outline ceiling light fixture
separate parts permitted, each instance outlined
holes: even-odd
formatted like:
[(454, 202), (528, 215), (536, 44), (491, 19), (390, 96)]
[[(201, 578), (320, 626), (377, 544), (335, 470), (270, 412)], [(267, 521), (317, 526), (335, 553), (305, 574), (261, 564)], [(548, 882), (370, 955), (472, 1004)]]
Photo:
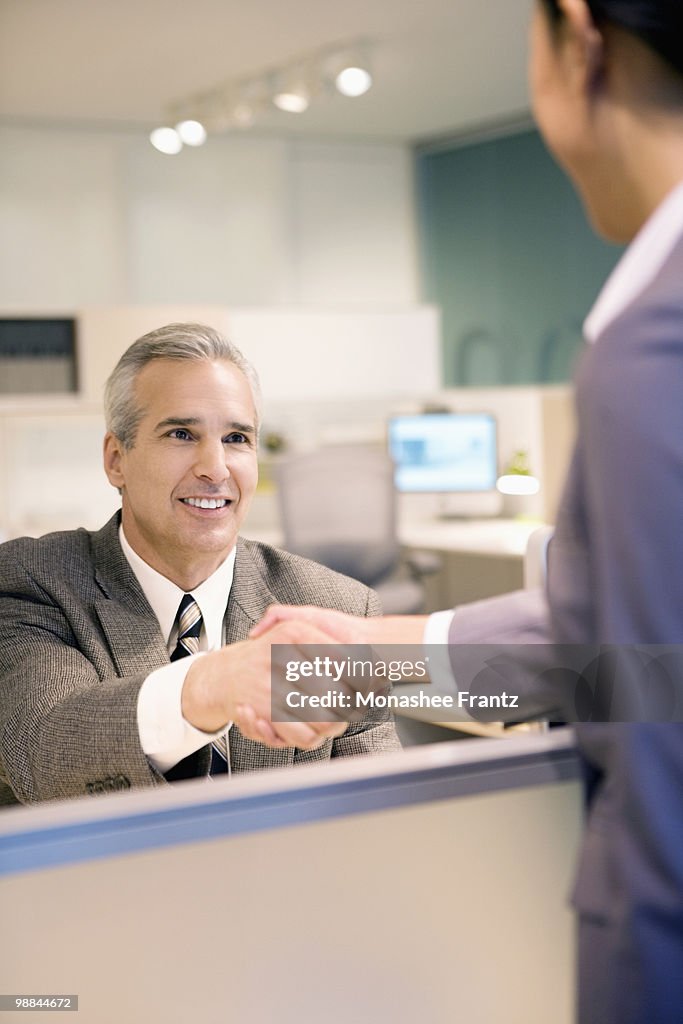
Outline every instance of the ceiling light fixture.
[(255, 112), (253, 107), (247, 102), (243, 101), (236, 103), (232, 110), (232, 117), (235, 123), (240, 127), (248, 127), (254, 122), (255, 116)]
[(263, 75), (259, 77), (240, 82), (237, 86), (232, 88), (228, 97), (227, 108), (229, 121), (231, 126), (243, 129), (251, 126), (257, 117), (271, 105), (271, 93), (270, 76)]
[(349, 97), (363, 96), (373, 84), (369, 58), (371, 47), (370, 41), (361, 39), (344, 44), (323, 47), (279, 67), (265, 69), (247, 78), (227, 81), (207, 91), (189, 96), (168, 106), (165, 116), (168, 124), (176, 124), (175, 129), (164, 126), (155, 130), (150, 136), (151, 143), (162, 153), (177, 154), (184, 144), (190, 146), (201, 146), (209, 134), (249, 127), (274, 106), (285, 113), (302, 114), (321, 96), (332, 97), (337, 92)]
[(278, 92), (273, 95), (273, 103), (280, 110), (291, 113), (302, 113), (306, 111), (311, 103), (307, 93), (303, 88), (298, 89), (284, 89)]
[(272, 74), (270, 82), (270, 91), (272, 102), (277, 108), (288, 113), (300, 114), (306, 111), (310, 104), (312, 91), (311, 84), (317, 84), (316, 79), (315, 68), (298, 64), (290, 69)]
[(150, 142), (158, 151), (167, 155), (175, 155), (180, 152), (183, 147), (183, 143), (177, 131), (173, 128), (165, 126), (153, 130), (150, 134)]
[(355, 98), (364, 94), (372, 87), (372, 77), (370, 73), (366, 68), (359, 66), (348, 66), (341, 70), (337, 75), (335, 79), (335, 84), (338, 91), (345, 96)]
[(207, 138), (207, 133), (205, 127), (200, 121), (193, 119), (187, 119), (181, 121), (176, 125), (175, 130), (183, 143), (188, 146), (195, 147), (203, 145)]

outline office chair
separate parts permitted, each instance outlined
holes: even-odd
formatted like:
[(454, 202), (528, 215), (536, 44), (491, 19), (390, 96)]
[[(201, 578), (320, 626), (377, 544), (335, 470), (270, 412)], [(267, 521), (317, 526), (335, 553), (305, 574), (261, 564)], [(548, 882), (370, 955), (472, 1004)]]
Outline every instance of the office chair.
[(335, 446), (308, 453), (284, 457), (274, 467), (285, 550), (304, 556), (360, 581), (377, 591), (385, 614), (409, 614), (423, 610), (425, 594), (421, 576), (439, 569), (441, 559), (428, 553), (416, 553), (415, 557), (402, 557), (397, 537), (396, 520), (396, 497), (393, 480), (393, 463), (386, 453), (361, 446)]

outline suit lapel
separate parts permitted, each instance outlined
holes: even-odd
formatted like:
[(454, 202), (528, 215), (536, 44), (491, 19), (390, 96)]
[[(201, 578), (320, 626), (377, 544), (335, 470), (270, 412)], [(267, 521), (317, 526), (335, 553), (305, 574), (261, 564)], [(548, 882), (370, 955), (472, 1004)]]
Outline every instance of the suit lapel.
[[(248, 545), (240, 539), (238, 543), (234, 577), (224, 623), (225, 642), (229, 644), (247, 639), (249, 631), (262, 617), (269, 605), (277, 602), (277, 598), (269, 589)], [(229, 732), (231, 767), (236, 771), (271, 768), (292, 765), (294, 757), (294, 748), (273, 749), (245, 738), (234, 724)]]
[(277, 599), (266, 585), (263, 575), (248, 546), (240, 539), (238, 543), (233, 582), (224, 622), (225, 643), (232, 643), (247, 639), (249, 631), (261, 618), (270, 604), (276, 603)]
[(133, 572), (124, 556), (118, 539), (119, 517), (118, 513), (92, 538), (96, 581), (102, 593), (95, 603), (97, 614), (108, 644), (113, 661), (120, 675), (126, 676), (149, 672), (169, 662), (169, 656), (155, 616)]
[[(109, 647), (112, 659), (121, 676), (144, 674), (169, 663), (169, 656), (155, 616), (121, 549), (118, 536), (120, 518), (117, 513), (93, 538), (95, 578), (102, 594), (95, 600), (97, 614)], [(249, 548), (239, 540), (233, 582), (224, 620), (225, 643), (229, 644), (247, 639), (249, 631), (277, 598), (268, 588)], [(291, 765), (294, 757), (294, 749), (274, 750), (246, 739), (234, 725), (229, 732), (231, 766), (236, 772)]]

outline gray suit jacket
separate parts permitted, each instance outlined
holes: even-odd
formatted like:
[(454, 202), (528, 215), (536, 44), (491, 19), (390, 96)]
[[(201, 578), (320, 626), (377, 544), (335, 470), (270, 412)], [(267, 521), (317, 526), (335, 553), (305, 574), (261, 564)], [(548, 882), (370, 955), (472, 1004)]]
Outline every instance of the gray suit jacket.
[[(170, 661), (156, 618), (119, 546), (117, 514), (99, 533), (77, 530), (0, 544), (0, 804), (68, 797), (136, 786), (164, 785), (167, 781), (149, 763), (140, 745), (136, 721), (138, 690), (150, 671)], [(337, 608), (358, 615), (378, 614), (379, 604), (375, 594), (363, 585), (309, 561), (254, 542), (239, 539), (233, 584), (224, 621), (227, 643), (243, 640), (271, 603), (312, 604)], [(399, 749), (392, 719), (376, 717), (350, 726), (344, 735), (314, 751), (274, 750), (246, 739), (235, 726), (229, 733), (231, 767), (234, 772), (263, 769), (339, 756)], [(206, 747), (182, 763), (187, 775), (207, 775), (211, 748)]]
[[(455, 675), (472, 673), (473, 643), (524, 643), (516, 682), (525, 697), (524, 714), (537, 714), (562, 707), (565, 696), (557, 682), (541, 675), (553, 659), (551, 644), (683, 644), (683, 238), (653, 282), (584, 354), (577, 380), (578, 440), (549, 552), (547, 593), (518, 593), (457, 610), (451, 628), (451, 658)], [(580, 1020), (612, 1024), (661, 1024), (680, 1021), (683, 1004), (683, 724), (598, 724), (577, 725), (577, 735), (589, 778), (589, 814), (574, 896), (577, 907), (591, 924), (589, 944), (580, 951), (584, 965), (594, 963), (609, 989), (583, 999)], [(610, 936), (608, 953), (591, 945), (600, 934)]]

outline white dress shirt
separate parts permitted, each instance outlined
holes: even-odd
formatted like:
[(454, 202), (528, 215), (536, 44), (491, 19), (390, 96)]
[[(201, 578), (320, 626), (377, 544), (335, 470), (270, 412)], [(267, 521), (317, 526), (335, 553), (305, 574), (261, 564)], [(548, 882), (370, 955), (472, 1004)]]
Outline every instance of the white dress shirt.
[[(642, 293), (652, 282), (683, 235), (683, 180), (666, 197), (644, 224), (608, 278), (584, 324), (584, 336), (588, 342), (595, 343), (604, 332)], [(452, 673), (448, 649), (448, 638), (454, 609), (434, 613), (428, 618), (422, 642), (430, 648), (430, 671), (433, 679), (438, 685), (457, 689)], [(471, 719), (471, 716), (462, 711), (457, 714), (457, 720)]]
[(608, 278), (584, 324), (584, 338), (593, 344), (613, 321), (623, 313), (653, 281), (683, 234), (683, 182), (680, 182), (659, 205), (640, 230)]
[[(186, 675), (193, 662), (205, 652), (219, 649), (223, 643), (223, 622), (233, 579), (236, 553), (235, 547), (220, 567), (191, 593), (201, 610), (203, 623), (200, 638), (200, 654), (185, 657), (151, 672), (144, 681), (138, 695), (137, 720), (142, 749), (157, 770), (164, 772), (226, 731), (207, 733), (197, 729), (184, 719), (181, 708), (181, 694)], [(185, 592), (150, 566), (133, 550), (120, 526), (119, 538), (124, 555), (136, 577), (159, 623), (160, 629), (170, 653), (176, 646), (178, 631), (176, 619), (179, 606)]]

